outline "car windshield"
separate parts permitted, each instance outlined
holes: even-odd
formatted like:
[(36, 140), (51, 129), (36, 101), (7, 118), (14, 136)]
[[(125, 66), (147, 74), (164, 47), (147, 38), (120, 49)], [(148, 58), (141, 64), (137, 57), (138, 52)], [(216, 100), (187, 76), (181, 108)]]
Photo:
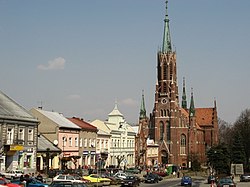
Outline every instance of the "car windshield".
[(68, 175), (67, 177), (66, 175), (66, 180), (74, 180), (74, 177), (70, 175)]
[(220, 183), (232, 183), (233, 182), (232, 179), (228, 178), (222, 178), (224, 179), (220, 179), (219, 182)]

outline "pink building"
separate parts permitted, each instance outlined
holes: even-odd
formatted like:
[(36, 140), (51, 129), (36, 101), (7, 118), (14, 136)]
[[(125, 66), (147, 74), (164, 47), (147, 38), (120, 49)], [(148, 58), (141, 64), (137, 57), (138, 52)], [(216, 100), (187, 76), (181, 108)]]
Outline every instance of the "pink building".
[(36, 109), (34, 108), (29, 111), (40, 121), (38, 128), (39, 133), (43, 135), (56, 146), (62, 150), (61, 154), (59, 156), (51, 157), (49, 164), (50, 169), (66, 169), (66, 168), (70, 169), (79, 168), (79, 161), (80, 157), (79, 152), (79, 135), (81, 128), (66, 118), (62, 114), (55, 112), (45, 111), (41, 109)]

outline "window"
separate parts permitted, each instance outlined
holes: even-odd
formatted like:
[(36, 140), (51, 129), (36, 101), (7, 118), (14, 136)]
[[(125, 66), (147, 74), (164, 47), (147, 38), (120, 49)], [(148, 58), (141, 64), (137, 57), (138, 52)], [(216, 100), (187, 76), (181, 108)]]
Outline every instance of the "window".
[(167, 125), (167, 141), (171, 141), (171, 131), (170, 122), (168, 120)]
[(92, 143), (92, 139), (89, 139), (89, 147), (91, 147)]
[(87, 139), (85, 137), (84, 142), (84, 147), (87, 147)]
[(163, 140), (164, 136), (164, 125), (162, 121), (160, 123), (160, 140)]
[(19, 128), (18, 136), (18, 140), (23, 140), (24, 142), (24, 128)]
[(75, 147), (78, 147), (78, 137), (75, 137)]
[(186, 137), (183, 133), (181, 136), (181, 140), (180, 143), (181, 141), (180, 146), (180, 154), (186, 154)]
[(69, 146), (72, 147), (72, 137), (69, 137)]
[(66, 137), (62, 137), (63, 147), (67, 146), (66, 145), (67, 138)]
[(28, 129), (28, 141), (33, 141), (34, 139), (33, 133), (33, 129)]
[(7, 144), (13, 144), (14, 134), (14, 128), (12, 127), (8, 127), (7, 132)]
[(106, 140), (105, 143), (105, 147), (103, 148), (108, 148), (108, 140)]
[(80, 138), (80, 147), (84, 146), (83, 145), (83, 140), (84, 139)]

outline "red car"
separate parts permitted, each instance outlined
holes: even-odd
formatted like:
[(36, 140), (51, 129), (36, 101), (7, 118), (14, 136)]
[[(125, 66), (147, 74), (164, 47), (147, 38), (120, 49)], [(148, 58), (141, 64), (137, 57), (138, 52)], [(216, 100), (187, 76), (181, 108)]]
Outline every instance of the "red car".
[(13, 183), (12, 183), (8, 180), (4, 178), (0, 178), (0, 185), (3, 185), (9, 187), (22, 187), (20, 185)]

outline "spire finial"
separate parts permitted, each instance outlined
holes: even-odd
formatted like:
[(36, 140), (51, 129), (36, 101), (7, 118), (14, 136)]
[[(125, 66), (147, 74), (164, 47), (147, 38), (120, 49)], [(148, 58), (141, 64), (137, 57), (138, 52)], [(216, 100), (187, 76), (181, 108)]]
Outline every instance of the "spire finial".
[(170, 36), (169, 21), (167, 9), (168, 8), (167, 3), (168, 5), (168, 1), (166, 1), (166, 13), (164, 21), (164, 28), (163, 43), (162, 51), (163, 53), (168, 52), (172, 52), (171, 40)]
[(195, 116), (195, 110), (194, 103), (193, 92), (193, 88), (191, 88), (191, 99), (190, 103), (189, 116), (191, 117)]
[(146, 111), (145, 107), (144, 94), (144, 90), (142, 90), (142, 97), (140, 111), (140, 115), (139, 119), (143, 119), (146, 118)]
[(187, 109), (187, 102), (186, 97), (185, 84), (185, 77), (183, 77), (183, 87), (182, 100), (182, 108)]

